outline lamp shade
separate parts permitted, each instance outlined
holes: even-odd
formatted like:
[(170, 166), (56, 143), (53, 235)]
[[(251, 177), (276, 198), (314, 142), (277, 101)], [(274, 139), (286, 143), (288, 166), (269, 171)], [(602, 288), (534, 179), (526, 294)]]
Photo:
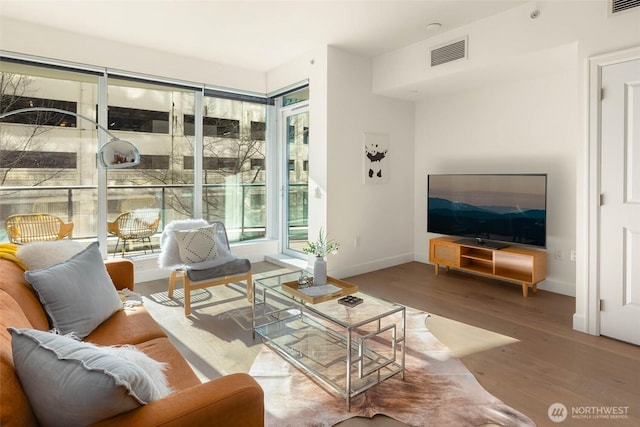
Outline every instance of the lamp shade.
[(108, 169), (128, 168), (136, 165), (140, 163), (140, 154), (136, 147), (130, 142), (114, 138), (102, 146), (98, 151), (98, 161), (101, 167)]

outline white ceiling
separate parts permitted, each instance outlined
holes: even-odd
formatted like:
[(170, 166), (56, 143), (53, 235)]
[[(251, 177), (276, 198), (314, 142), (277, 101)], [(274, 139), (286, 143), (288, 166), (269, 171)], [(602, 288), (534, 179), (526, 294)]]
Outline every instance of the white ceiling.
[[(258, 71), (267, 71), (312, 49), (326, 45), (332, 45), (360, 55), (372, 57), (416, 42), (522, 4), (524, 0), (446, 0), (320, 1), (298, 0), (282, 1), (146, 0), (0, 0), (0, 15), (128, 44), (235, 66)], [(438, 30), (427, 30), (427, 24), (438, 21), (443, 26)]]

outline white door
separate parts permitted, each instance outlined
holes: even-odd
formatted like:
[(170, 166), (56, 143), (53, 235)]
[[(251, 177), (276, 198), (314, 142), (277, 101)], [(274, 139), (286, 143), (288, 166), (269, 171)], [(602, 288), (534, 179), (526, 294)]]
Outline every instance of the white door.
[(603, 90), (601, 136), (601, 172), (600, 261), (600, 289), (601, 305), (600, 334), (640, 345), (640, 59), (603, 66), (601, 75)]

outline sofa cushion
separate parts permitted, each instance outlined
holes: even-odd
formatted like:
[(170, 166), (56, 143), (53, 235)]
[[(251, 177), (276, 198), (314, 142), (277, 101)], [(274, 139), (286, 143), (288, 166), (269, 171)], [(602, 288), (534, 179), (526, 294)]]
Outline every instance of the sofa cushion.
[(53, 328), (63, 334), (73, 333), (80, 338), (84, 338), (90, 333), (101, 323), (122, 307), (122, 303), (107, 271), (98, 248), (98, 243), (94, 242), (85, 249), (68, 260), (44, 269), (25, 271), (25, 278), (32, 285), (51, 320)]
[(38, 420), (44, 426), (84, 426), (135, 408), (167, 395), (171, 392), (162, 373), (165, 365), (154, 360), (132, 347), (100, 347), (65, 336), (37, 330), (8, 328), (12, 335), (12, 349), (15, 369)]
[(16, 256), (31, 269), (42, 269), (67, 260), (83, 250), (86, 247), (77, 241), (69, 240), (60, 240), (56, 241), (33, 242), (19, 246), (16, 252)]
[(167, 336), (165, 332), (149, 313), (143, 305), (126, 308), (115, 313), (100, 325), (83, 340), (100, 345), (120, 345), (129, 344), (136, 345), (153, 339)]
[(187, 267), (185, 269), (188, 276), (191, 281), (196, 282), (206, 280), (210, 280), (214, 278), (230, 276), (242, 274), (249, 272), (251, 269), (251, 262), (247, 259), (232, 259), (219, 266), (203, 269), (198, 269)]
[(179, 350), (188, 355), (191, 349), (185, 347), (178, 343), (178, 349), (167, 337), (150, 340), (136, 345), (137, 348), (155, 360), (166, 363), (167, 367), (165, 374), (170, 385), (175, 391), (184, 390), (199, 385), (201, 381), (193, 370), (188, 362)]

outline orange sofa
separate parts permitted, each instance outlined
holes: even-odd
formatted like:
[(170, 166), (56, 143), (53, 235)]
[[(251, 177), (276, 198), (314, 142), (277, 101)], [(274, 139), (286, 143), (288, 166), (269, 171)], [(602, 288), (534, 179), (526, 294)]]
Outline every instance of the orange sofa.
[[(232, 426), (264, 426), (264, 398), (262, 389), (252, 377), (243, 373), (227, 375), (202, 384), (187, 362), (172, 344), (165, 333), (142, 305), (131, 309), (119, 310), (83, 340), (100, 345), (133, 345), (154, 359), (167, 364), (166, 377), (174, 392), (168, 396), (94, 424), (98, 426), (188, 426), (209, 425)], [(45, 331), (51, 329), (45, 312), (36, 295), (25, 280), (23, 269), (9, 259), (0, 259), (0, 425), (4, 427), (19, 426), (37, 426), (38, 422), (35, 416), (14, 368), (11, 344), (12, 339), (7, 327), (36, 329)], [(127, 259), (106, 260), (107, 269), (117, 289), (134, 289), (133, 264)]]

